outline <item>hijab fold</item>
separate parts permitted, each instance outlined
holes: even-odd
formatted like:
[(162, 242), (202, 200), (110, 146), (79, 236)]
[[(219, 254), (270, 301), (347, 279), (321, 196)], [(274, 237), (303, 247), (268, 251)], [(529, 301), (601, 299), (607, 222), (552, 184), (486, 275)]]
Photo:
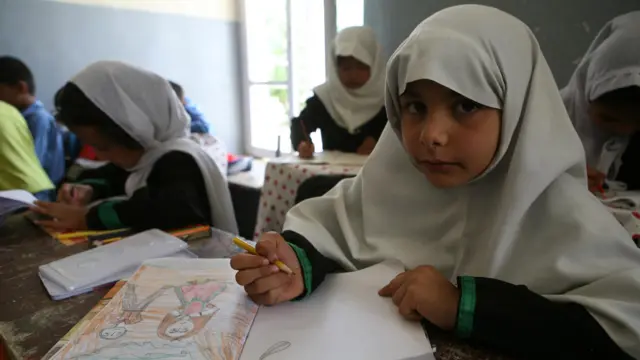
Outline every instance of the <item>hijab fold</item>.
[[(325, 196), (304, 201), (287, 213), (285, 228), (303, 235), (324, 255), (336, 260), (346, 269), (355, 270), (389, 259), (399, 260), (408, 268), (431, 264), (452, 281), (459, 275), (494, 278), (527, 286), (532, 290), (555, 301), (574, 302), (583, 305), (621, 348), (637, 359), (640, 354), (640, 253), (622, 227), (587, 189), (583, 148), (564, 107), (551, 72), (534, 36), (528, 27), (516, 18), (494, 8), (477, 5), (463, 5), (446, 9), (423, 21), (397, 49), (387, 66), (386, 107), (389, 123), (375, 149), (358, 175), (340, 183)], [(415, 167), (401, 142), (399, 97), (410, 82), (424, 79), (434, 81), (486, 106), (498, 108), (502, 111), (501, 139), (493, 162), (485, 172), (470, 183), (456, 188), (440, 189), (431, 185)]]
[(147, 179), (157, 161), (168, 152), (179, 151), (191, 155), (196, 162), (202, 174), (210, 204), (213, 224), (216, 228), (233, 233), (238, 232), (231, 200), (225, 177), (211, 156), (193, 141), (188, 138), (190, 122), (188, 115), (166, 79), (155, 74), (120, 62), (108, 61), (100, 61), (89, 66), (76, 75), (71, 81), (80, 88), (87, 97), (129, 135), (144, 147), (145, 153), (134, 167), (126, 170), (131, 172), (125, 184), (126, 196), (131, 197), (135, 191), (146, 186)]
[(585, 149), (587, 164), (606, 174), (615, 176), (621, 165), (621, 157), (628, 144), (628, 138), (610, 135), (598, 128), (589, 115), (589, 104), (604, 94), (619, 89), (632, 86), (640, 86), (640, 10), (623, 15), (619, 16), (608, 22), (598, 34), (579, 63), (568, 84), (561, 92), (568, 113), (581, 139)]
[[(344, 29), (336, 36), (328, 62), (328, 81), (315, 88), (314, 92), (319, 98), (331, 116), (338, 125), (346, 129), (353, 134), (360, 127), (369, 121), (378, 114), (384, 105), (384, 61), (381, 48), (375, 37), (373, 30), (368, 27), (358, 26)], [(360, 89), (348, 89), (341, 82), (338, 76), (337, 61), (338, 56), (353, 57), (369, 66), (371, 70), (371, 77)]]

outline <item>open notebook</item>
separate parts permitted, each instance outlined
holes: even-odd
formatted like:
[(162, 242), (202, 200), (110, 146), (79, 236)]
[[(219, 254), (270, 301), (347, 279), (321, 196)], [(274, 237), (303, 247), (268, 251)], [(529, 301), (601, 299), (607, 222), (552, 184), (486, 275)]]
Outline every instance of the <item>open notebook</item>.
[(23, 210), (31, 206), (36, 199), (32, 194), (26, 191), (22, 190), (8, 190), (6, 191), (0, 191), (0, 225), (2, 225), (6, 219), (12, 214), (19, 211)]
[(303, 301), (259, 308), (246, 297), (242, 288), (233, 281), (235, 273), (230, 267), (227, 259), (159, 259), (145, 262), (127, 284), (121, 284), (112, 292), (46, 355), (45, 359), (188, 359), (261, 360), (338, 359), (435, 360), (428, 338), (418, 323), (405, 321), (390, 300), (378, 296), (376, 291), (403, 270), (399, 264), (384, 263), (356, 272), (328, 276), (325, 282), (310, 298)]

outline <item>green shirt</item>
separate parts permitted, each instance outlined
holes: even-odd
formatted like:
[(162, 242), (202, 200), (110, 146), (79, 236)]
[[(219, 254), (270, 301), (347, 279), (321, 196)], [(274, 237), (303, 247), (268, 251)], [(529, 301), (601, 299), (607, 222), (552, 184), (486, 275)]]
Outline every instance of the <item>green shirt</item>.
[(6, 103), (0, 101), (0, 190), (22, 189), (34, 193), (55, 188), (49, 178), (43, 169), (36, 155), (32, 137), (25, 120), (16, 108)]

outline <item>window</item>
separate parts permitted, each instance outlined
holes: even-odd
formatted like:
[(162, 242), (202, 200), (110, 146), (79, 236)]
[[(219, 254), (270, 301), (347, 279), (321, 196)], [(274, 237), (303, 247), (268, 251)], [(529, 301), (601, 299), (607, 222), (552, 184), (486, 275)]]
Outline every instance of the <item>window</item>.
[[(298, 115), (304, 106), (306, 99), (311, 96), (314, 87), (324, 82), (326, 78), (326, 55), (328, 47), (336, 32), (345, 27), (363, 24), (364, 0), (244, 0), (243, 5), (244, 75), (246, 81), (244, 98), (246, 119), (245, 130), (247, 152), (260, 156), (272, 156), (278, 147), (278, 138), (281, 153), (292, 152), (289, 133), (290, 118)], [(321, 150), (321, 141), (318, 133), (312, 135), (317, 150)]]
[(347, 27), (356, 26), (362, 26), (364, 22), (364, 0), (336, 0), (336, 27), (338, 32)]

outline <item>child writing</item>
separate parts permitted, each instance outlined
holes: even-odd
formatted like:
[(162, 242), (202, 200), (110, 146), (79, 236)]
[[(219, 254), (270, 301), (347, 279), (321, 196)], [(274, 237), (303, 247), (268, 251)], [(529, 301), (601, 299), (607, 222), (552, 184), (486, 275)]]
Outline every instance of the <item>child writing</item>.
[[(94, 149), (99, 158), (111, 162), (100, 169), (83, 171), (79, 184), (64, 184), (59, 191), (57, 203), (39, 202), (34, 210), (53, 217), (55, 221), (43, 221), (41, 225), (56, 229), (108, 229), (129, 227), (142, 230), (150, 228), (171, 229), (200, 224), (209, 224), (229, 232), (236, 232), (236, 224), (228, 188), (224, 177), (211, 157), (194, 142), (188, 139), (188, 116), (167, 81), (158, 75), (123, 63), (103, 61), (91, 65), (79, 73), (66, 85), (61, 96), (58, 118), (85, 143)], [(87, 206), (91, 201), (106, 200), (92, 207)]]
[(293, 119), (291, 125), (291, 140), (294, 149), (298, 150), (300, 157), (309, 158), (313, 156), (314, 147), (310, 140), (309, 134), (317, 129), (321, 129), (323, 150), (334, 150), (368, 155), (373, 149), (386, 123), (386, 114), (384, 108), (384, 61), (381, 48), (376, 39), (373, 30), (367, 27), (350, 27), (341, 31), (334, 41), (327, 82), (314, 89), (314, 96), (307, 100), (306, 105), (297, 118)]
[(53, 185), (40, 164), (34, 150), (33, 141), (25, 120), (14, 107), (0, 100), (0, 191), (18, 189), (29, 191), (42, 200), (49, 200), (50, 194), (55, 194)]
[[(445, 330), (454, 331), (459, 337), (520, 357), (539, 359), (632, 359), (640, 356), (640, 253), (622, 227), (586, 189), (584, 151), (568, 117), (552, 75), (532, 31), (521, 21), (497, 9), (474, 4), (448, 8), (423, 21), (396, 51), (387, 65), (386, 107), (390, 124), (357, 178), (345, 180), (323, 197), (307, 200), (289, 211), (283, 234), (263, 234), (255, 249), (261, 256), (243, 254), (232, 257), (231, 266), (239, 271), (235, 279), (258, 304), (272, 304), (310, 296), (329, 272), (357, 270), (387, 259), (400, 260), (407, 269), (378, 292), (396, 305), (400, 314), (411, 321), (424, 319)], [(268, 264), (278, 258), (296, 273), (290, 277)]]
[(568, 112), (585, 148), (590, 190), (595, 191), (600, 189), (605, 179), (619, 181), (625, 183), (629, 189), (640, 189), (640, 119), (640, 49), (637, 45), (640, 41), (640, 11), (635, 11), (618, 17), (607, 23), (594, 40), (575, 71), (569, 83), (561, 92)]
[(0, 61), (0, 100), (16, 107), (22, 114), (26, 121), (32, 136), (36, 154), (42, 166), (53, 183), (57, 185), (62, 181), (65, 170), (64, 148), (62, 137), (53, 117), (35, 97), (35, 83), (33, 75), (28, 66), (18, 59), (8, 56), (1, 56)]

